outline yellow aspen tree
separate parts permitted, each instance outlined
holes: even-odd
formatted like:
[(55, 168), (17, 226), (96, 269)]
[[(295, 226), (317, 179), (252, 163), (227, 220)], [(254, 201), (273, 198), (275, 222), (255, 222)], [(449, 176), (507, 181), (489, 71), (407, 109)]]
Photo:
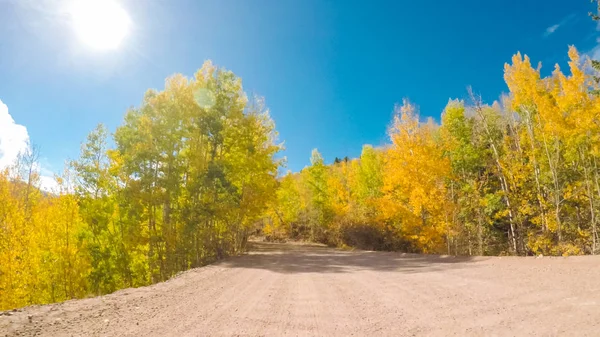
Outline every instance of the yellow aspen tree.
[(416, 250), (427, 252), (434, 252), (442, 250), (444, 233), (447, 228), (445, 214), (447, 205), (444, 180), (449, 173), (450, 167), (448, 159), (444, 158), (442, 146), (436, 139), (436, 135), (438, 127), (431, 121), (421, 124), (414, 106), (406, 100), (403, 105), (399, 108), (390, 131), (392, 145), (388, 150), (384, 178), (383, 213), (394, 220), (400, 227), (403, 234), (413, 245)]

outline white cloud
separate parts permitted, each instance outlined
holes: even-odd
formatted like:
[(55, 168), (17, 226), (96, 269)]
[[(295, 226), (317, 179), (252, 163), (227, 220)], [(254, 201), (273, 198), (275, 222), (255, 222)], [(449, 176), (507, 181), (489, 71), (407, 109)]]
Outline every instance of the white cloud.
[(61, 191), (60, 190), (59, 186), (54, 176), (54, 172), (47, 167), (51, 167), (46, 158), (41, 158), (39, 163), (36, 166), (36, 171), (38, 171), (40, 176), (39, 178), (40, 188), (45, 191), (57, 194)]
[(586, 53), (592, 60), (599, 60), (600, 58), (600, 45), (596, 45), (596, 46)]
[(543, 35), (544, 37), (548, 37), (554, 33), (560, 28), (570, 22), (576, 19), (576, 15), (572, 13), (564, 18), (559, 22), (546, 28), (546, 29)]
[(547, 28), (545, 34), (543, 35), (548, 36), (555, 32), (561, 25), (560, 24), (556, 24)]
[[(30, 142), (28, 132), (25, 126), (16, 123), (10, 114), (7, 105), (0, 100), (0, 169), (3, 169), (15, 163), (15, 161), (20, 153), (25, 153), (30, 151)], [(35, 169), (40, 172), (40, 188), (45, 191), (58, 193), (58, 185), (55, 179), (52, 171), (47, 169), (43, 166), (36, 164)]]
[(596, 40), (596, 45), (592, 48), (582, 53), (586, 56), (588, 57), (592, 60), (600, 60), (600, 37), (597, 37)]
[(0, 99), (0, 169), (2, 169), (13, 164), (19, 154), (28, 150), (29, 148), (29, 136), (26, 127), (22, 125), (16, 124), (11, 115), (9, 113), (8, 108)]
[(57, 182), (53, 176), (45, 175), (40, 175), (40, 188), (45, 191), (57, 194), (61, 191)]

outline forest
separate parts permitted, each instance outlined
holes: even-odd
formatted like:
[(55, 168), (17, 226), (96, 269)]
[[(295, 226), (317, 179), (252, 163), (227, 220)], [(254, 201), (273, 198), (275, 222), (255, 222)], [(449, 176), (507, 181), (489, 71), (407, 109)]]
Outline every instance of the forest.
[(265, 232), (275, 240), (287, 237), (298, 237), (340, 246), (350, 246), (368, 249), (459, 255), (563, 255), (594, 254), (598, 252), (598, 212), (600, 197), (600, 98), (597, 93), (598, 83), (592, 64), (572, 47), (568, 50), (570, 74), (564, 74), (558, 65), (549, 77), (541, 77), (541, 65), (534, 68), (529, 57), (517, 54), (505, 65), (504, 76), (509, 92), (491, 105), (484, 104), (479, 95), (468, 89), (469, 101), (450, 100), (441, 115), (440, 125), (432, 119), (421, 120), (416, 106), (406, 100), (397, 107), (388, 131), (390, 143), (382, 147), (364, 146), (360, 158), (337, 160), (327, 166), (317, 150), (313, 151), (310, 166), (298, 173), (291, 173), (281, 178), (276, 200), (269, 209), (270, 215)]
[(309, 240), (334, 246), (433, 254), (470, 255), (574, 255), (599, 253), (598, 223), (600, 199), (600, 95), (594, 64), (571, 47), (568, 52), (570, 69), (566, 73), (558, 66), (545, 78), (528, 57), (517, 53), (503, 71), (508, 93), (488, 106), (475, 91), (468, 89), (469, 100), (450, 100), (438, 121), (420, 118), (418, 107), (407, 100), (396, 107), (388, 131), (389, 143), (383, 146), (365, 145), (359, 158), (336, 159), (329, 165), (315, 148), (310, 165), (299, 172), (279, 173), (285, 164), (278, 153), (283, 149), (263, 98), (245, 95), (240, 77), (207, 61), (191, 79), (179, 74), (167, 79), (163, 90), (148, 90), (140, 106), (127, 111), (121, 125), (112, 133), (100, 124), (82, 143), (80, 157), (67, 163), (63, 173), (56, 177), (61, 190), (54, 192), (41, 191), (37, 150), (31, 149), (0, 174), (0, 310), (109, 293), (126, 287), (137, 287), (163, 281), (185, 270), (243, 252), (250, 234), (263, 233), (268, 240)]
[(243, 92), (240, 79), (230, 72), (206, 62), (192, 79), (177, 74), (167, 79), (164, 91), (147, 91), (140, 107), (127, 111), (123, 122), (111, 136), (102, 124), (91, 132), (81, 147), (81, 157), (69, 163), (59, 178), (60, 194), (46, 193), (40, 190), (35, 151), (23, 154), (16, 164), (0, 174), (0, 310), (39, 303), (48, 303), (94, 295), (110, 293), (121, 288), (142, 286), (165, 280), (178, 273), (242, 251), (246, 243), (248, 230), (265, 212), (267, 203), (276, 188), (279, 161), (273, 157), (279, 150), (273, 123), (261, 99), (249, 99)]

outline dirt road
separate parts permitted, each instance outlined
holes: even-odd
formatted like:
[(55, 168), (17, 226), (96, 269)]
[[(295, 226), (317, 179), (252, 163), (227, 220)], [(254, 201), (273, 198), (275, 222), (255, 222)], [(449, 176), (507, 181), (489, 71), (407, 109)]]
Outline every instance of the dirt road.
[(0, 316), (0, 335), (101, 336), (220, 336), (452, 336), (516, 336), (526, 335), (547, 336), (600, 336), (600, 257), (539, 258), (458, 258), (371, 252), (349, 252), (308, 245), (255, 243), (254, 250), (247, 255), (228, 259), (219, 263), (189, 271), (167, 282), (148, 287), (122, 290), (111, 295), (44, 306), (32, 307)]

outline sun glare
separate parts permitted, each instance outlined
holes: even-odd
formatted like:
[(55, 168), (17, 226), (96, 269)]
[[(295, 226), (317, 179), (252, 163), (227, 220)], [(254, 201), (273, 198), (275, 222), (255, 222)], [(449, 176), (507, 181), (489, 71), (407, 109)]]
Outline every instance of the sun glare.
[(70, 10), (75, 31), (82, 41), (91, 47), (95, 49), (105, 50), (117, 48), (129, 31), (130, 19), (127, 13), (116, 1), (110, 0), (75, 0)]

